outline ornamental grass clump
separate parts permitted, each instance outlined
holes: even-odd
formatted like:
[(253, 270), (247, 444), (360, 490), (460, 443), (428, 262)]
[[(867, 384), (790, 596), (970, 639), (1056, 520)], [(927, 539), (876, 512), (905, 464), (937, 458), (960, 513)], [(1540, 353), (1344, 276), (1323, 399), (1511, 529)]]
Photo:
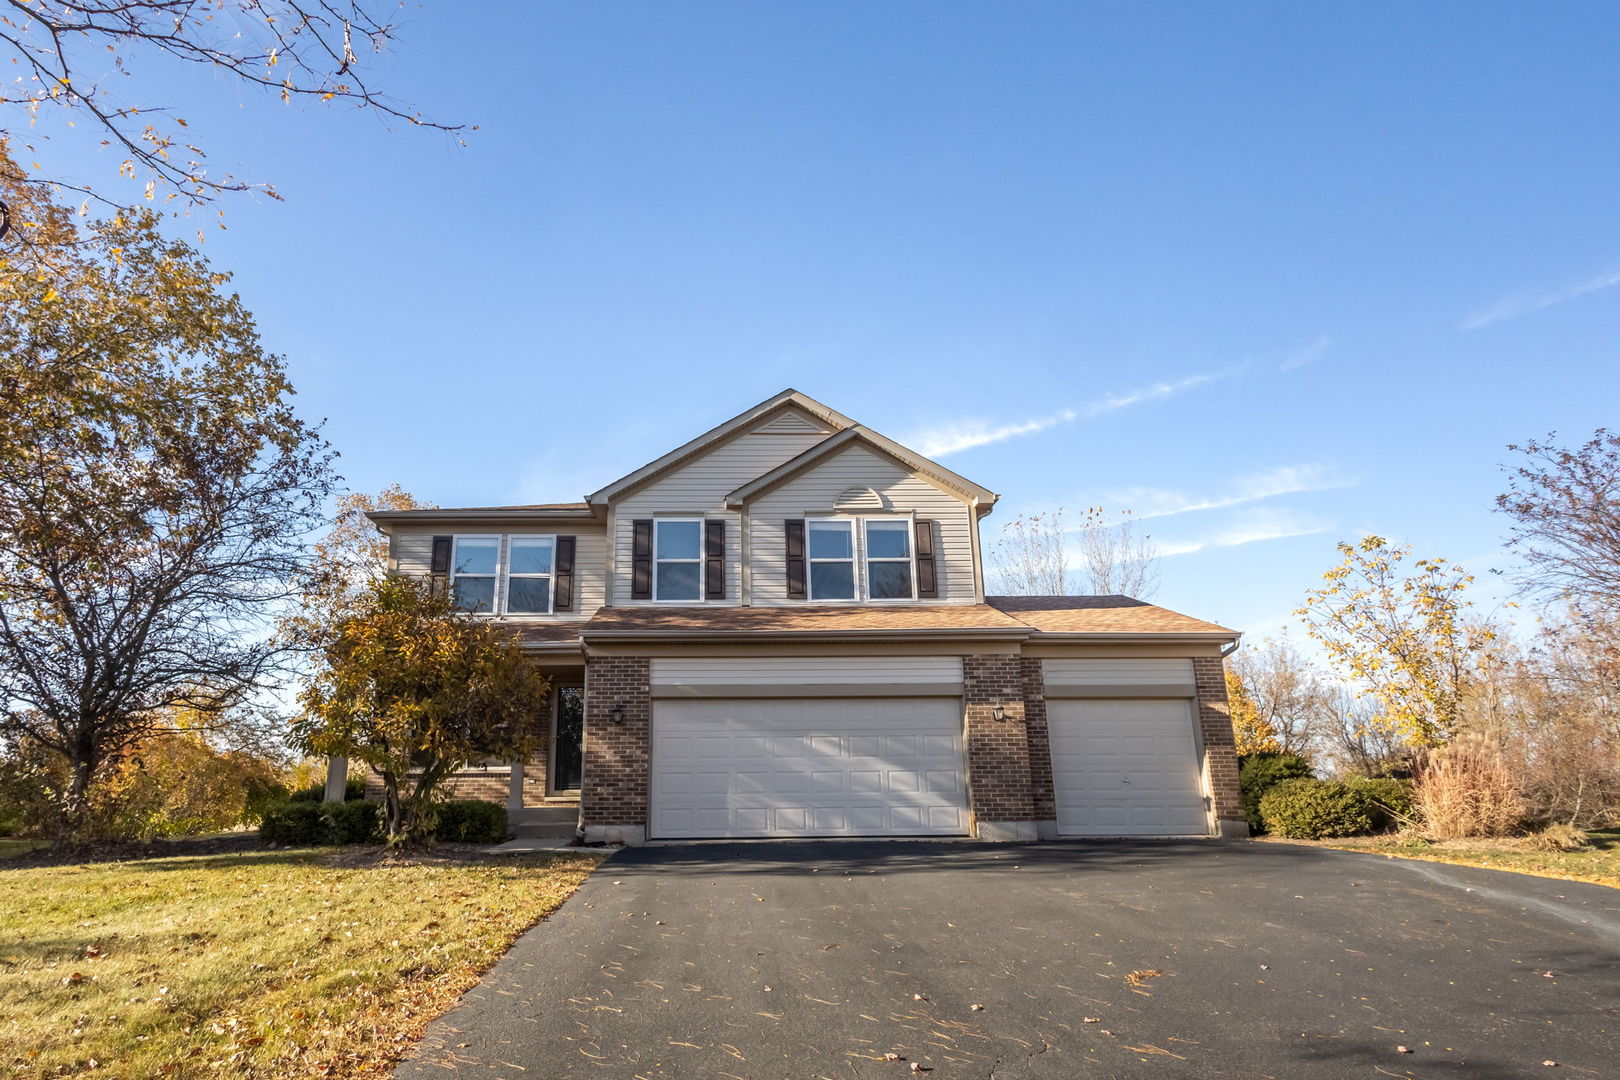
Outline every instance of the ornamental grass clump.
[(1508, 836), (1521, 831), (1528, 811), (1517, 772), (1500, 749), (1475, 736), (1461, 736), (1448, 745), (1432, 752), (1418, 771), (1414, 783), (1415, 804), (1422, 817), (1424, 835), (1431, 840)]

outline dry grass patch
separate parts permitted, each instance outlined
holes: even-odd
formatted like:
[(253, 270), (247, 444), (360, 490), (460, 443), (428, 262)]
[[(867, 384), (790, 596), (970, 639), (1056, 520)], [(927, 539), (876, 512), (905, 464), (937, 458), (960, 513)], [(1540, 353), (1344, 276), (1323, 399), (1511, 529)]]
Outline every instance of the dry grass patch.
[(1586, 845), (1570, 850), (1555, 849), (1535, 837), (1450, 840), (1432, 843), (1403, 835), (1345, 838), (1323, 841), (1279, 841), (1312, 843), (1327, 847), (1510, 871), (1566, 880), (1583, 881), (1620, 888), (1620, 827), (1588, 832)]
[(595, 852), (569, 852), (483, 861), (441, 857), (389, 862), (352, 852), (258, 851), (74, 865), (0, 867), (0, 1076), (72, 1075), (91, 1068), (114, 1077), (349, 1077), (386, 1075), (394, 1061), (523, 931), (561, 904), (601, 859)]

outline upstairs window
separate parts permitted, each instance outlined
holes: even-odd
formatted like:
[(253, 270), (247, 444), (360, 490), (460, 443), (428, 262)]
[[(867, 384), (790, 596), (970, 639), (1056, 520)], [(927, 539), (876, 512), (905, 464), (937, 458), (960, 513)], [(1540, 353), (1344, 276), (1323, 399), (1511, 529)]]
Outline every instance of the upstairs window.
[(555, 538), (551, 536), (512, 536), (509, 542), (507, 580), (504, 611), (508, 614), (550, 614), (552, 609), (552, 586), (555, 561)]
[(698, 601), (701, 597), (703, 519), (654, 519), (654, 601)]
[(912, 522), (907, 519), (864, 519), (867, 595), (870, 600), (909, 600), (914, 598), (912, 550)]
[(501, 543), (500, 536), (455, 536), (451, 570), (451, 596), (457, 605), (470, 612), (488, 614), (494, 611), (495, 589)]
[(814, 600), (853, 600), (856, 596), (853, 521), (846, 520), (812, 520), (807, 523), (807, 539), (809, 574), (809, 599)]

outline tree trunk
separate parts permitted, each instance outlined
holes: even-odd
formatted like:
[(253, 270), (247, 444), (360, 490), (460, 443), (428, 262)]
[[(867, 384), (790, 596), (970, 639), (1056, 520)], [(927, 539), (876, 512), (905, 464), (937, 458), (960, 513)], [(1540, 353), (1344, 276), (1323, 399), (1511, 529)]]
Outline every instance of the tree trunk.
[(69, 763), (70, 771), (70, 784), (62, 805), (51, 850), (58, 853), (71, 846), (81, 839), (89, 811), (89, 789), (95, 766), (93, 752), (86, 753), (82, 747), (79, 752)]
[(384, 803), (383, 810), (385, 838), (390, 845), (397, 843), (402, 832), (402, 806), (399, 791), (399, 779), (393, 770), (380, 770), (384, 786)]

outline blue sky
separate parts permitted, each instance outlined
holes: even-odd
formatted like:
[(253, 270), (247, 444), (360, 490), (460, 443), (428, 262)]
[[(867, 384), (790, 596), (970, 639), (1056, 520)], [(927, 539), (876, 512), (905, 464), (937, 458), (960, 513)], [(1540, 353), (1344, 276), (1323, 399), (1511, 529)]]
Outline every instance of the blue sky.
[[(1136, 509), (1167, 553), (1159, 602), (1259, 634), (1275, 630), (1335, 557), (1333, 543), (1373, 530), (1482, 571), (1499, 565), (1504, 520), (1490, 512), (1508, 443), (1555, 429), (1575, 440), (1615, 418), (1620, 323), (1620, 68), (1612, 61), (1620, 14), (1615, 5), (985, 4), (481, 4), (430, 0), (411, 10), (378, 78), (398, 97), (440, 118), (478, 123), (466, 146), (339, 109), (288, 109), (210, 76), (140, 68), (179, 109), (218, 164), (277, 185), (288, 201), (233, 199), (206, 249), (236, 280), (272, 348), (286, 354), (307, 412), (325, 418), (351, 486), (371, 491), (393, 481), (444, 506), (576, 498), (784, 386), (794, 386), (1004, 494), (986, 530), (1024, 510), (1098, 503)], [(83, 155), (66, 131), (39, 160), (108, 185), (116, 162)]]

